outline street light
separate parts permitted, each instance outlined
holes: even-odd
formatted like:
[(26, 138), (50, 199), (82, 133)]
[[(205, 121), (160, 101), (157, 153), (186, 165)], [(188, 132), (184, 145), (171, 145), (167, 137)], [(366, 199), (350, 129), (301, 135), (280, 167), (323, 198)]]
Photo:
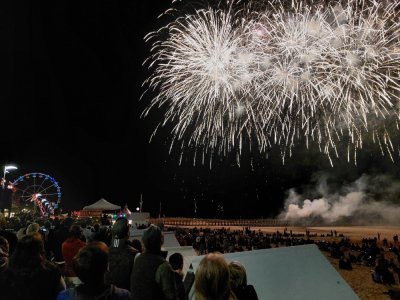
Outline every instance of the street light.
[(4, 166), (4, 170), (2, 184), (2, 188), (5, 189), (6, 183), (6, 174), (9, 173), (9, 170), (16, 170), (17, 168), (16, 166), (8, 165), (9, 166)]

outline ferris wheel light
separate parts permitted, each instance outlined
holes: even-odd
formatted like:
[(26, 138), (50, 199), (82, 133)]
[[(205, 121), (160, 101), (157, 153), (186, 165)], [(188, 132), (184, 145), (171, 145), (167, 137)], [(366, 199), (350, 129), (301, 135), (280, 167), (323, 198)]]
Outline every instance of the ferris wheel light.
[(61, 195), (61, 188), (56, 180), (50, 176), (43, 173), (34, 172), (36, 173), (29, 173), (21, 176), (12, 183), (15, 187), (16, 191), (23, 196), (21, 196), (21, 200), (24, 201), (26, 206), (33, 207), (35, 208), (34, 213), (42, 216), (46, 216), (54, 214), (54, 208), (59, 208), (60, 199)]
[(14, 170), (19, 169), (15, 166), (9, 165), (10, 166), (5, 166), (4, 169), (5, 171), (10, 170)]

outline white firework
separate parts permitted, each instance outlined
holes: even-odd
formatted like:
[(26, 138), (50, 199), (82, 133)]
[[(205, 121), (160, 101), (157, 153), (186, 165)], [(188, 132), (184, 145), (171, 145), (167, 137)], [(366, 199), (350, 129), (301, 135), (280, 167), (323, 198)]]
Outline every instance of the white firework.
[[(149, 107), (167, 104), (167, 110), (165, 116), (165, 121), (174, 121), (173, 138), (180, 140), (187, 146), (201, 147), (207, 150), (229, 151), (237, 139), (237, 134), (244, 122), (238, 121), (245, 112), (246, 122), (249, 118), (246, 105), (243, 101), (251, 88), (250, 84), (253, 76), (250, 66), (253, 60), (252, 55), (243, 43), (242, 36), (245, 26), (245, 22), (235, 22), (233, 12), (210, 9), (197, 10), (195, 15), (190, 15), (178, 19), (167, 26), (168, 38), (154, 43), (152, 63), (157, 65), (153, 74), (147, 81), (150, 87), (158, 93)], [(152, 33), (148, 39), (155, 38)]]
[[(363, 136), (369, 132), (377, 143), (391, 155), (396, 150), (391, 141), (388, 127), (399, 119), (399, 75), (400, 49), (399, 0), (389, 4), (381, 2), (357, 0), (349, 1), (344, 5), (339, 2), (318, 3), (312, 0), (295, 2), (277, 1), (262, 6), (253, 3), (233, 11), (233, 4), (226, 10), (203, 9), (177, 19), (167, 26), (168, 37), (154, 42), (151, 66), (155, 66), (153, 74), (146, 83), (156, 94), (146, 113), (151, 107), (165, 105), (167, 109), (162, 125), (169, 121), (175, 122), (172, 141), (179, 140), (183, 149), (188, 146), (225, 155), (230, 151), (240, 151), (244, 140), (263, 153), (275, 144), (282, 148), (283, 158), (299, 139), (317, 143), (322, 151), (330, 157), (331, 153), (339, 155), (336, 144), (342, 140), (348, 140), (349, 148), (361, 148)], [(159, 37), (157, 32), (151, 38)]]

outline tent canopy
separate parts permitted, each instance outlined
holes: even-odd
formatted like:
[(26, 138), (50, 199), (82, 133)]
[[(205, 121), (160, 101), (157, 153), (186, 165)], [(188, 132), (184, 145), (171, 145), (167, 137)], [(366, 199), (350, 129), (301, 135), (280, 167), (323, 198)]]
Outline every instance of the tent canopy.
[(109, 202), (102, 198), (96, 202), (88, 206), (86, 206), (82, 209), (85, 210), (97, 211), (114, 210), (118, 210), (122, 207)]

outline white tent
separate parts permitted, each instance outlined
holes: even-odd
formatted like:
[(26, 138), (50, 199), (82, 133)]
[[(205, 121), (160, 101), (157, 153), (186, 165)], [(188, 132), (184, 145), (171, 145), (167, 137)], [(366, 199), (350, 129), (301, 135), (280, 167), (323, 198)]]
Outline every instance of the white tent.
[(109, 202), (102, 198), (96, 202), (88, 206), (86, 206), (82, 209), (84, 210), (97, 211), (116, 210), (120, 210), (121, 208), (121, 206), (116, 205)]

